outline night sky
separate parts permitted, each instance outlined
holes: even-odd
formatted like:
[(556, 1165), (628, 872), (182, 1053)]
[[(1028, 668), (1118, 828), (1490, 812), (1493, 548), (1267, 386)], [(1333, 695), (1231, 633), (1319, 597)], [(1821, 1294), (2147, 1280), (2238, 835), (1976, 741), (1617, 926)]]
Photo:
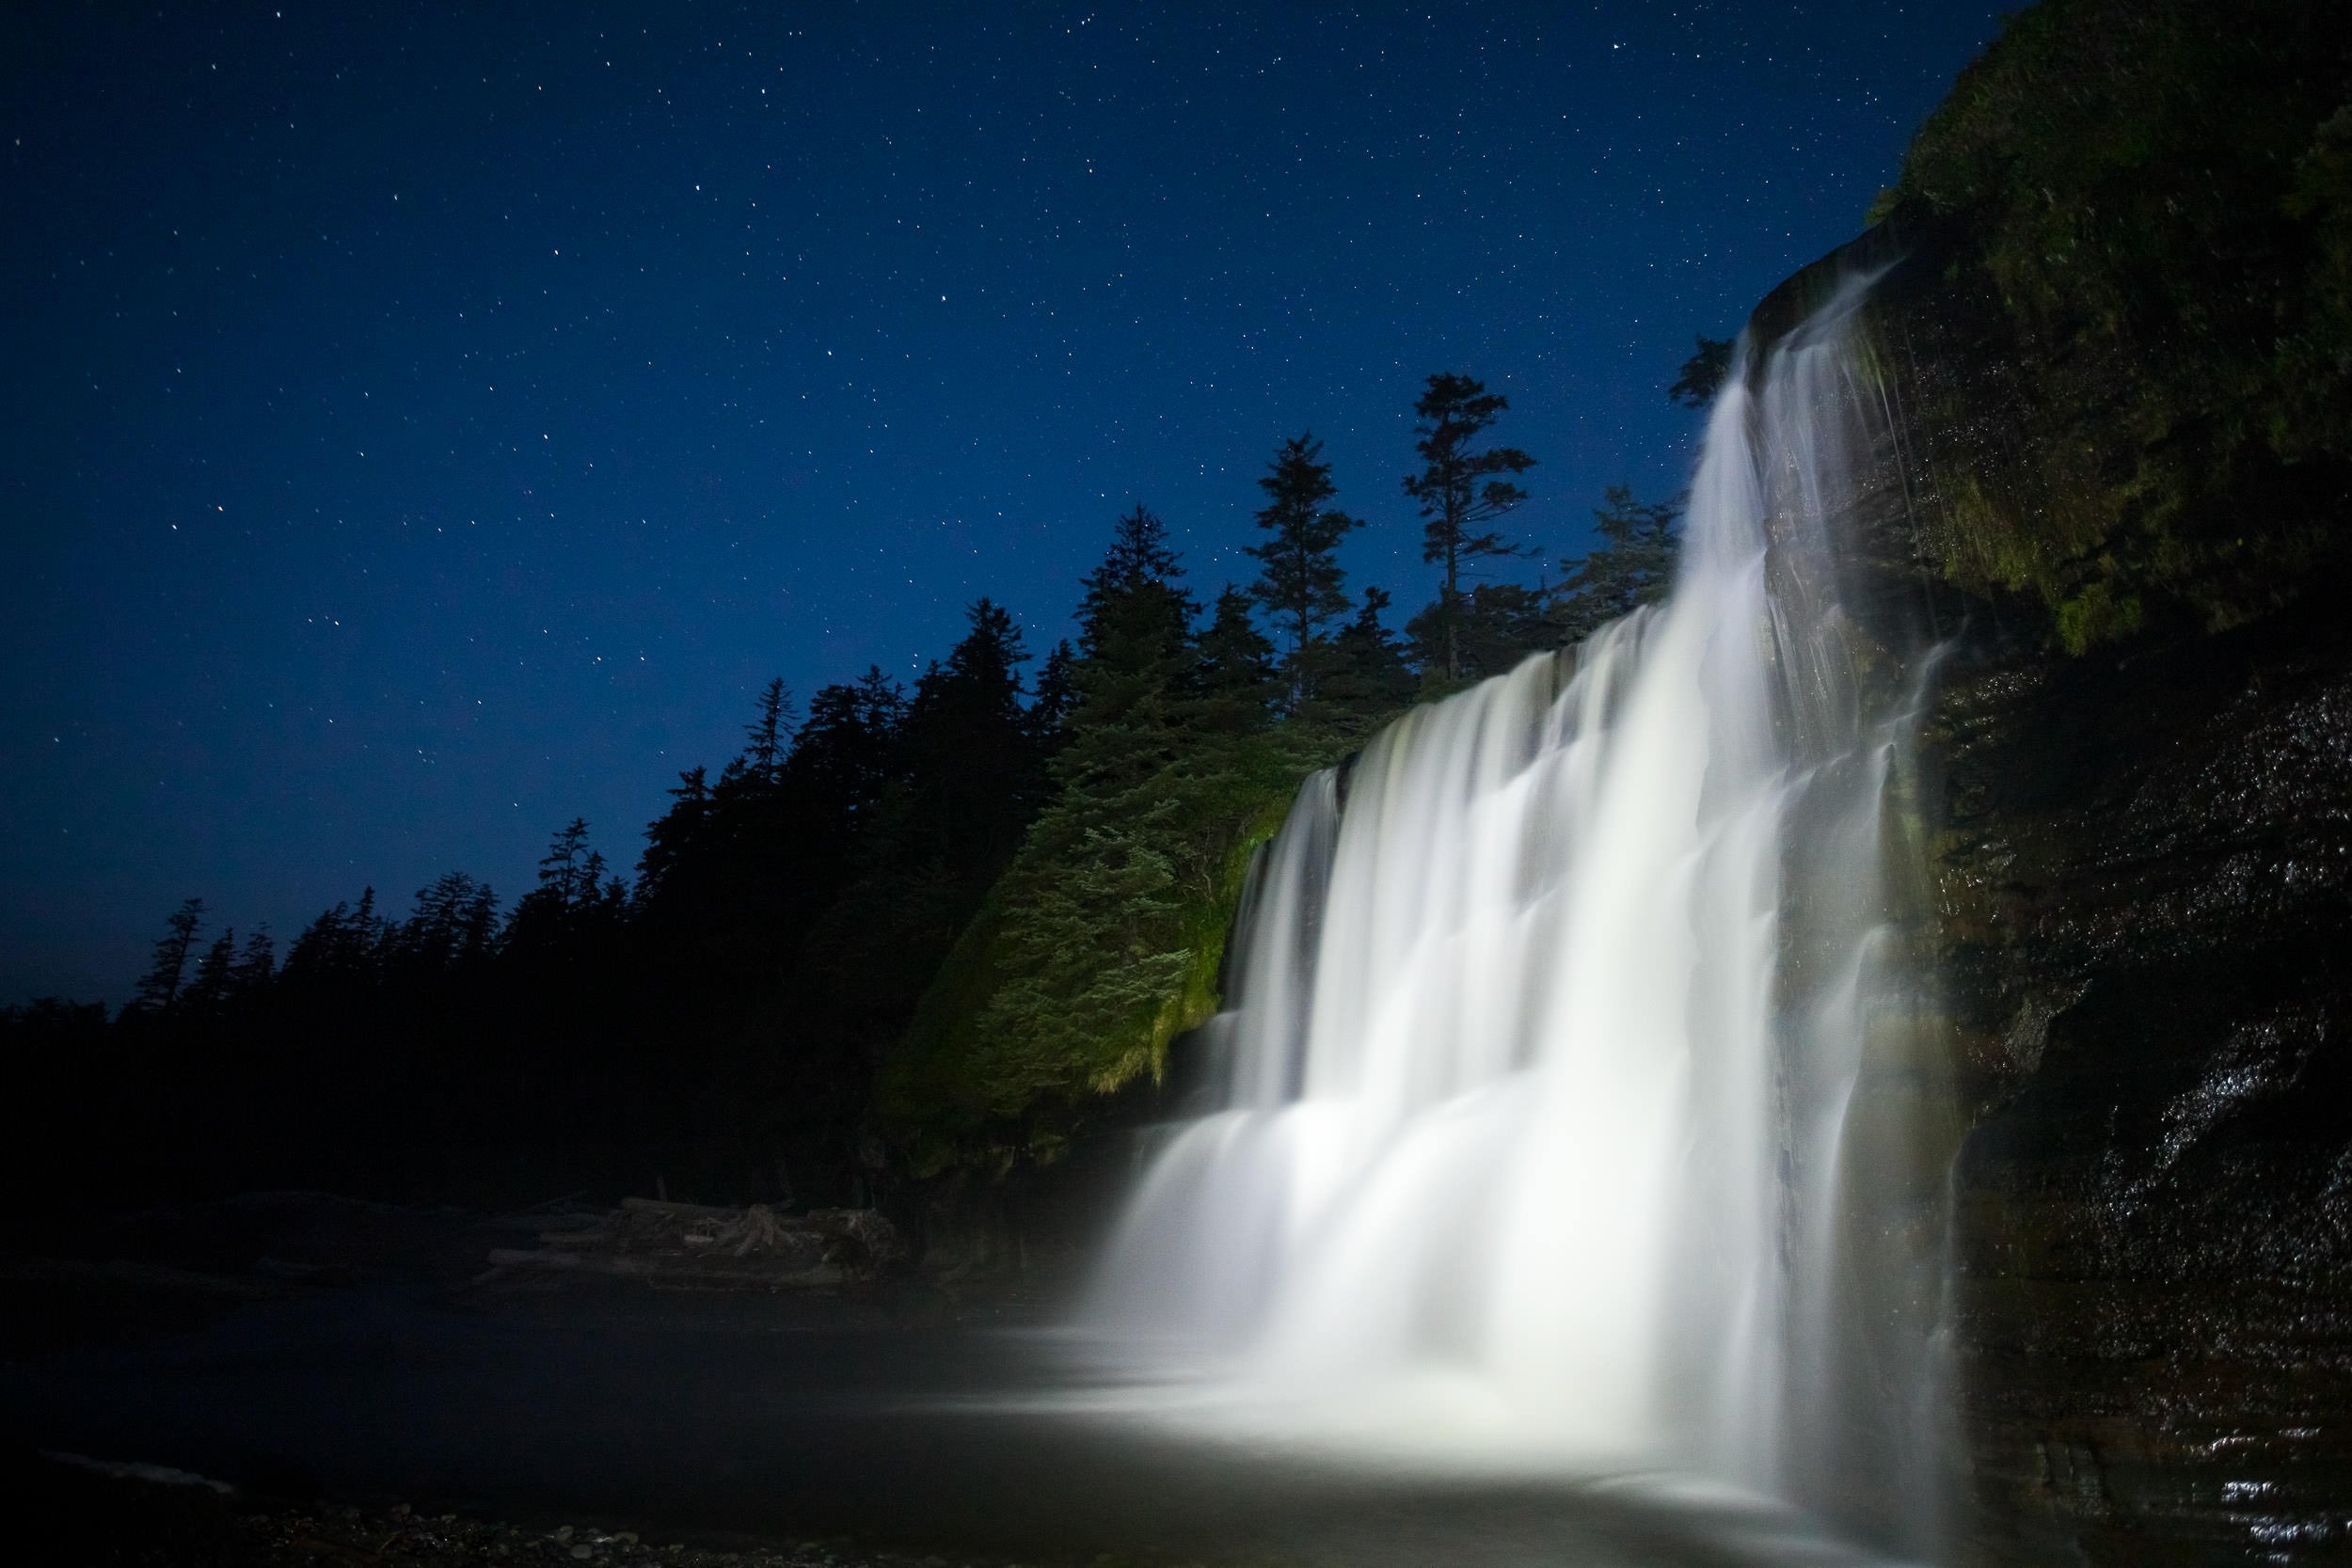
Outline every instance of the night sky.
[(120, 1002), (172, 906), (200, 894), (214, 920), (278, 936), (372, 882), (396, 913), (437, 873), (464, 868), (518, 895), (553, 830), (577, 814), (623, 867), (680, 769), (732, 755), (758, 687), (779, 673), (801, 694), (876, 664), (909, 680), (956, 639), (971, 598), (1008, 603), (1040, 653), (1059, 637), (1115, 514), (1140, 499), (1167, 517), (1200, 590), (1248, 577), (1255, 477), (1281, 437), (1312, 427), (1362, 530), (1346, 562), (1410, 610), (1432, 594), (1406, 499), (1412, 399), (1430, 372), (1464, 370), (1513, 399), (1498, 435), (1538, 457), (1517, 534), (1570, 552), (1606, 483), (1662, 496), (1683, 482), (1697, 421), (1662, 396), (1695, 332), (1726, 335), (1772, 282), (1851, 235), (1914, 129), (1996, 26), (1997, 8), (1965, 3), (1417, 7), (564, 4), (8, 8), (0, 30), (0, 1003), (49, 991)]

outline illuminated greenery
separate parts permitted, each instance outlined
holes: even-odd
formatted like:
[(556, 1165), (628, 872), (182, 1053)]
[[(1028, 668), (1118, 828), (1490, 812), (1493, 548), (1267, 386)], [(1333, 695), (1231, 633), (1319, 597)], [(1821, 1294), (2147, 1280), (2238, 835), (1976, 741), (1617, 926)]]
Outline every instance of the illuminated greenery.
[(1989, 293), (2002, 320), (2002, 338), (1982, 351), (2000, 365), (2010, 424), (1963, 459), (1943, 453), (1938, 479), (1951, 513), (1941, 565), (1963, 588), (2029, 592), (2049, 606), (2055, 637), (2074, 652), (2176, 615), (2216, 629), (2253, 617), (2298, 592), (2314, 565), (2336, 550), (2352, 460), (2352, 58), (2342, 8), (2305, 0), (2049, 0), (2013, 18), (2002, 38), (1966, 71), (1912, 146), (1894, 207), (1962, 237), (1946, 280), (1955, 296)]

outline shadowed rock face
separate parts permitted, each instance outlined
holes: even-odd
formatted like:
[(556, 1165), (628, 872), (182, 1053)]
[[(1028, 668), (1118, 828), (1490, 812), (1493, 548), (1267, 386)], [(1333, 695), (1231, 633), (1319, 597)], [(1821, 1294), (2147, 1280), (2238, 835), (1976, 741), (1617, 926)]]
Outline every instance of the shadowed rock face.
[(1936, 569), (1954, 484), (2005, 482), (2003, 454), (2046, 434), (2008, 429), (2002, 381), (2017, 347), (1936, 234), (1878, 231), (1786, 284), (1757, 310), (1752, 330), (1768, 344), (1841, 265), (1893, 266), (1875, 296), (1869, 338), (1885, 418), (1873, 471), (1843, 523), (1844, 596), (1873, 678), (1903, 682), (1940, 643), (1915, 784), (1895, 805), (1919, 846), (1915, 945), (1936, 964), (1948, 1073), (1920, 1074), (1954, 1134), (1949, 1332), (1967, 1498), (1960, 1555), (1993, 1561), (2342, 1561), (2352, 1556), (2352, 650), (2340, 582), (2280, 586), (2287, 607), (2220, 636), (2163, 626), (2076, 657), (2058, 652), (2042, 607), (1960, 594)]

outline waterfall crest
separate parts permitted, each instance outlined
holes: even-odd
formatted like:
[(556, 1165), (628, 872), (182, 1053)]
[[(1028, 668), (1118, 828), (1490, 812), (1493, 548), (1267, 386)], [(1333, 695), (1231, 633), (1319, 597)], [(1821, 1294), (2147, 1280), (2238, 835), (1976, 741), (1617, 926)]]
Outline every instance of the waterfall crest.
[(1257, 866), (1230, 974), (1222, 1107), (1184, 1127), (1162, 1150), (1122, 1222), (1086, 1309), (1143, 1365), (1207, 1370), (1203, 1387), (1259, 1422), (1419, 1451), (1479, 1449), (1606, 1468), (1663, 1465), (1774, 1490), (1804, 1464), (1788, 1449), (1836, 1376), (1846, 1122), (1872, 1018), (1900, 981), (1885, 933), (1881, 805), (1903, 716), (1871, 713), (1855, 678), (1824, 530), (1848, 483), (1862, 395), (1848, 330), (1868, 280), (1855, 279), (1755, 368), (1745, 349), (1710, 418), (1671, 600), (1390, 726), (1345, 769), (1311, 779)]

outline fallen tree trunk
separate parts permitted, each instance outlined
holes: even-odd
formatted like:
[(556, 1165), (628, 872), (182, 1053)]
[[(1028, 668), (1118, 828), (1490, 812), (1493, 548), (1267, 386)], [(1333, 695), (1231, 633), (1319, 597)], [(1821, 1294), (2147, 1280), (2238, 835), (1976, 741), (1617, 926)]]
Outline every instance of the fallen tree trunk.
[(739, 1288), (820, 1289), (858, 1283), (882, 1274), (903, 1259), (907, 1251), (891, 1224), (875, 1210), (821, 1210), (801, 1214), (781, 1213), (763, 1204), (736, 1209), (632, 1197), (589, 1223), (540, 1231), (541, 1250), (500, 1248), (489, 1254), (493, 1269), (528, 1268)]

